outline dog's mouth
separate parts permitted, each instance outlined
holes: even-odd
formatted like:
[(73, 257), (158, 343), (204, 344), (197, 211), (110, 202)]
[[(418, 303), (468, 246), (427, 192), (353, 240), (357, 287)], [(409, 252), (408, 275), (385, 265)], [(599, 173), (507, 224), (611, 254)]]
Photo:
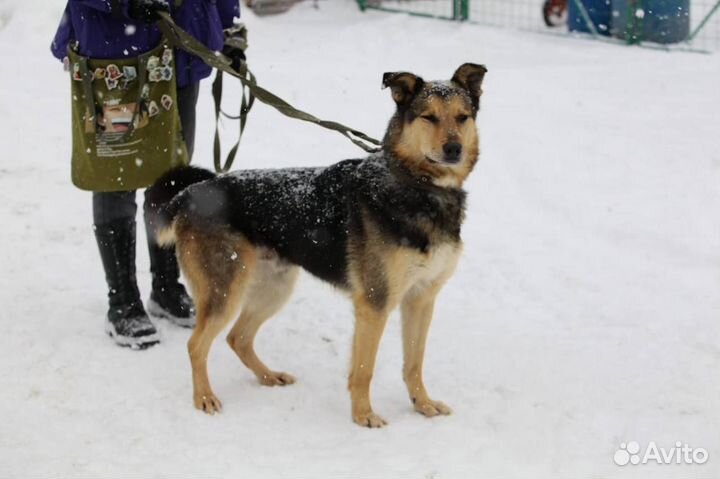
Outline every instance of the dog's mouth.
[(442, 166), (451, 167), (457, 165), (460, 161), (460, 159), (449, 161), (451, 160), (436, 160), (426, 155), (425, 160), (432, 164), (440, 165)]

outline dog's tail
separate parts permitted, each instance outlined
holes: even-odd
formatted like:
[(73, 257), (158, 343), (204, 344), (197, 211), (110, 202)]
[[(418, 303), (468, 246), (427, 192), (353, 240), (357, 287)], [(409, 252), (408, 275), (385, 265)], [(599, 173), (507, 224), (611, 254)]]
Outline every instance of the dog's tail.
[(173, 224), (182, 202), (178, 200), (177, 195), (191, 185), (216, 177), (214, 172), (200, 168), (188, 166), (176, 168), (167, 172), (156, 181), (152, 186), (147, 189), (145, 196), (145, 215), (150, 232), (161, 246), (168, 246), (174, 243), (175, 239)]

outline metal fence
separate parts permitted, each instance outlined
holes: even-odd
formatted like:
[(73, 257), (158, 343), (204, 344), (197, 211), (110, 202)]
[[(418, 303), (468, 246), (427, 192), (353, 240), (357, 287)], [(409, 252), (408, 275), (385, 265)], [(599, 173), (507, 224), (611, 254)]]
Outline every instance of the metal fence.
[(691, 31), (691, 36), (687, 42), (694, 47), (710, 51), (716, 51), (720, 50), (720, 1), (715, 2), (708, 0), (692, 0), (690, 7)]
[[(625, 37), (617, 42), (638, 43), (650, 46), (660, 46), (652, 42), (643, 41), (639, 36), (627, 35), (610, 35), (610, 26), (601, 24), (598, 28), (590, 19), (593, 12), (584, 7), (589, 3), (583, 0), (357, 0), (361, 9), (374, 9), (437, 18), (532, 31), (543, 32), (566, 33), (570, 31), (568, 27), (568, 9), (577, 16), (578, 12), (583, 15), (581, 21), (591, 30), (598, 30), (598, 38), (609, 40), (613, 37)], [(669, 48), (690, 49), (704, 51), (720, 51), (720, 0), (691, 0), (682, 14), (689, 15), (690, 28), (682, 41), (661, 46)], [(623, 4), (623, 9), (632, 8), (630, 21), (640, 22), (647, 11), (652, 14), (652, 5), (655, 0), (605, 0), (608, 6), (613, 5), (613, 10), (610, 23), (620, 16), (615, 4)]]

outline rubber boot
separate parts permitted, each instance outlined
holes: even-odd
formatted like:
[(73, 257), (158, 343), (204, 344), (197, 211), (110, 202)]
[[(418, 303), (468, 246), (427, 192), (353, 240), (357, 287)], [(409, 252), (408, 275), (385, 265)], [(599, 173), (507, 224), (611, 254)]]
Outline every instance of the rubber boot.
[(117, 344), (134, 349), (144, 349), (159, 343), (161, 337), (144, 310), (137, 285), (135, 263), (136, 227), (134, 219), (122, 219), (105, 225), (95, 226), (95, 234), (106, 277), (108, 288), (109, 308), (106, 318), (106, 331)]
[(150, 298), (147, 304), (147, 310), (153, 316), (167, 319), (172, 323), (181, 327), (192, 328), (195, 324), (195, 309), (193, 303), (184, 286), (179, 282), (180, 272), (174, 246), (168, 247), (160, 247), (153, 236), (151, 225), (146, 221), (150, 262), (150, 267), (152, 275), (152, 290)]

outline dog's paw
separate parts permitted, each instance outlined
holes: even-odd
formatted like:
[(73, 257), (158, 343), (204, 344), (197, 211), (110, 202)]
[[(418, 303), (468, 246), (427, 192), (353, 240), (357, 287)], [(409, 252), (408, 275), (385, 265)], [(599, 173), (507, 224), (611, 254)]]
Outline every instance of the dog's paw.
[(371, 428), (380, 428), (387, 425), (387, 422), (383, 418), (371, 411), (370, 413), (354, 414), (353, 417), (353, 421), (357, 424), (364, 427)]
[(194, 396), (194, 404), (196, 408), (208, 414), (213, 415), (222, 411), (222, 403), (214, 394), (210, 393), (206, 393), (204, 394), (199, 394)]
[(264, 374), (258, 378), (261, 384), (267, 386), (281, 386), (290, 385), (295, 383), (295, 379), (292, 375), (282, 372), (271, 371), (265, 374)]
[(452, 412), (451, 408), (442, 402), (429, 399), (425, 401), (416, 401), (414, 407), (416, 411), (422, 414), (427, 417), (432, 417), (440, 415), (448, 415)]

